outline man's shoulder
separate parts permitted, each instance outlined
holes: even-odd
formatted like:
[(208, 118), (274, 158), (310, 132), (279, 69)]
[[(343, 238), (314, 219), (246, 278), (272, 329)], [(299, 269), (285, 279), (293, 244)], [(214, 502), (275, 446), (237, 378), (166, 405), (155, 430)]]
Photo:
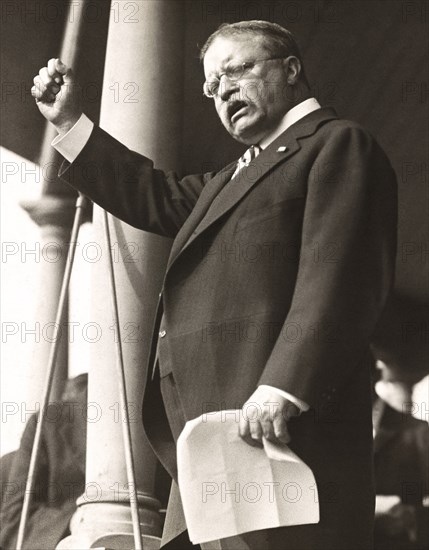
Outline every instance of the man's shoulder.
[(345, 136), (353, 134), (360, 135), (367, 138), (367, 139), (374, 140), (373, 136), (369, 130), (356, 121), (344, 118), (336, 118), (330, 120), (320, 128), (321, 131), (333, 136), (337, 135), (341, 136)]
[(377, 146), (377, 142), (369, 130), (356, 121), (339, 117), (334, 109), (330, 107), (323, 107), (312, 112), (290, 127), (291, 135), (300, 142), (302, 148), (307, 149), (326, 147), (335, 149), (344, 146), (348, 143), (353, 149), (372, 149)]
[(372, 132), (356, 121), (344, 118), (336, 118), (328, 121), (318, 129), (315, 137), (321, 146), (331, 148), (334, 150), (345, 148), (360, 154), (376, 155), (378, 157), (387, 157), (386, 153)]

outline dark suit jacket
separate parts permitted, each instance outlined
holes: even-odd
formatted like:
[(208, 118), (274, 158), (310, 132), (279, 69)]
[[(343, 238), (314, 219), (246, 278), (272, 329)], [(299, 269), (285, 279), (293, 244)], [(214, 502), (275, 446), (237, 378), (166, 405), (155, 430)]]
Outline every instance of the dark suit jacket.
[[(383, 151), (367, 132), (353, 122), (339, 120), (331, 108), (314, 111), (290, 127), (231, 182), (235, 162), (216, 174), (193, 175), (180, 179), (174, 174), (157, 170), (149, 159), (132, 152), (97, 127), (73, 165), (62, 168), (62, 177), (114, 215), (138, 228), (174, 238), (158, 311), (155, 333), (166, 331), (158, 343), (160, 377), (173, 374), (186, 420), (211, 410), (239, 408), (261, 383), (284, 389), (311, 404), (311, 410), (291, 422), (292, 448), (313, 468), (321, 496), (321, 525), (308, 529), (317, 534), (319, 548), (367, 548), (370, 535), (373, 506), (371, 442), (372, 438), (368, 344), (392, 283), (396, 241), (396, 182), (394, 173)], [(151, 426), (151, 409), (143, 417), (150, 439), (172, 476), (176, 475), (174, 444), (170, 447)], [(149, 381), (144, 402), (149, 402), (152, 389)], [(96, 162), (97, 170), (86, 170)]]

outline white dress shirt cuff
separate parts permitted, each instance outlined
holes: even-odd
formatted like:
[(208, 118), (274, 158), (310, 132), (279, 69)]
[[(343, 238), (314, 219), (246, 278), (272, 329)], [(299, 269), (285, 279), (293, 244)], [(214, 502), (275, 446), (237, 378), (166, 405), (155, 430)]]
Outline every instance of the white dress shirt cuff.
[(266, 385), (261, 385), (258, 387), (265, 388), (266, 388), (274, 391), (294, 404), (299, 408), (301, 412), (304, 412), (309, 410), (310, 406), (304, 401), (296, 397), (285, 391), (272, 386)]
[(94, 124), (85, 114), (82, 114), (78, 121), (75, 124), (65, 135), (59, 135), (52, 141), (52, 145), (67, 161), (71, 163), (75, 160), (86, 144), (93, 130)]

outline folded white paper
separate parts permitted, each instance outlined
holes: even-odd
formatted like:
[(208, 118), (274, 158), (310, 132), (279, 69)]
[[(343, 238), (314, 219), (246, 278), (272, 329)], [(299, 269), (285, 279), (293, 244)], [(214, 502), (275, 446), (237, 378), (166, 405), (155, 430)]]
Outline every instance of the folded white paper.
[(250, 531), (279, 527), (315, 523), (319, 522), (318, 492), (314, 476), (310, 468), (286, 446), (278, 446), (264, 439), (264, 448), (251, 447), (238, 436), (238, 422), (241, 411), (228, 410), (205, 414), (187, 423), (177, 442), (178, 480), (190, 540), (196, 544), (233, 536)]

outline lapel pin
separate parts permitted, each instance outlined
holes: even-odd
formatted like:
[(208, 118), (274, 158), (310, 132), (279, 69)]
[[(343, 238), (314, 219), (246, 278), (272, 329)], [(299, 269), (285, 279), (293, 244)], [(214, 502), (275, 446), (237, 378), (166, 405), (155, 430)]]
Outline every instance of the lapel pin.
[(287, 147), (285, 146), (280, 146), (277, 150), (278, 153), (282, 153), (286, 151), (287, 149)]

